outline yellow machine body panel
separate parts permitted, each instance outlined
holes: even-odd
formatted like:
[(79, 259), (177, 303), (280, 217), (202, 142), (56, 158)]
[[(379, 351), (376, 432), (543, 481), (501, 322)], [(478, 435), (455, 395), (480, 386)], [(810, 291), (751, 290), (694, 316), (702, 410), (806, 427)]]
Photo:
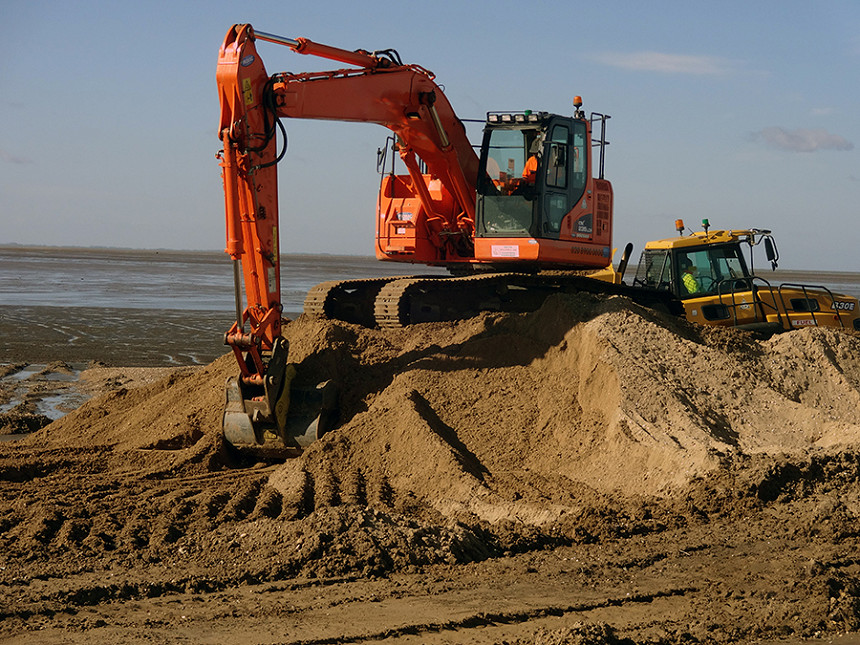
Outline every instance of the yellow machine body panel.
[[(709, 230), (648, 242), (643, 253), (634, 284), (641, 286), (668, 290), (681, 300), (688, 320), (699, 324), (748, 328), (780, 328), (787, 330), (810, 326), (821, 326), (860, 330), (860, 302), (854, 297), (834, 292), (823, 286), (804, 284), (773, 284), (752, 272), (742, 248), (749, 245), (751, 262), (753, 247), (764, 241), (768, 260), (775, 267), (778, 256), (770, 231), (755, 229), (743, 230)], [(682, 222), (678, 231), (683, 231)]]

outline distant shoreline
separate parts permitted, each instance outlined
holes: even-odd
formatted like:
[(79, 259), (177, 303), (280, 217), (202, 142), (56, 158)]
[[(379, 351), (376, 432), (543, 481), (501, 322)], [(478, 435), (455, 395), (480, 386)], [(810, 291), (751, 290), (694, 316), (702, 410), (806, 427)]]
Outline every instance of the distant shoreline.
[[(49, 252), (76, 253), (81, 254), (88, 253), (101, 255), (112, 254), (147, 255), (151, 254), (160, 255), (184, 255), (193, 254), (203, 256), (222, 256), (227, 254), (222, 250), (178, 249), (159, 248), (155, 249), (123, 247), (87, 246), (29, 245), (13, 243), (0, 244), (0, 252), (13, 252), (45, 254)], [(282, 256), (301, 258), (319, 257), (361, 259), (375, 259), (373, 255), (361, 254), (303, 253), (280, 252)]]
[[(6, 252), (20, 254), (49, 255), (52, 251), (79, 257), (95, 256), (100, 257), (111, 254), (145, 257), (160, 255), (175, 257), (187, 257), (191, 255), (199, 257), (219, 258), (227, 255), (223, 250), (159, 249), (141, 249), (126, 247), (29, 245), (14, 243), (2, 243), (0, 247), (0, 253)], [(797, 279), (808, 283), (821, 282), (833, 282), (850, 285), (860, 283), (860, 272), (807, 269), (781, 268), (773, 273), (765, 267), (757, 271), (757, 275), (771, 282), (783, 282)], [(353, 261), (377, 261), (374, 256), (362, 254), (306, 253), (281, 252), (281, 256), (298, 259), (322, 257), (331, 259), (344, 258)], [(636, 264), (631, 263), (626, 275), (630, 276), (635, 270)]]

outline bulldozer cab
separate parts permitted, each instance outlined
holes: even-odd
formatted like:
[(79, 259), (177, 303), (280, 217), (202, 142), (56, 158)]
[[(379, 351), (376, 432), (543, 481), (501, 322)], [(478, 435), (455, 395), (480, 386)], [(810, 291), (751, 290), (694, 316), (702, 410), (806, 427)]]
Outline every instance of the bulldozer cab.
[[(587, 182), (588, 130), (586, 120), (543, 113), (490, 113), (485, 127), (480, 160), (476, 220), (476, 237), (523, 237), (559, 239), (562, 220), (582, 198)], [(591, 221), (584, 220), (576, 222), (583, 234), (590, 234)]]
[[(684, 236), (683, 220), (678, 220), (675, 225), (681, 236), (648, 242), (641, 257), (633, 285), (669, 291), (682, 302), (687, 320), (705, 325), (720, 325), (771, 332), (808, 326), (822, 326), (860, 330), (860, 303), (856, 298), (832, 292), (826, 286), (794, 283), (772, 284), (754, 271), (754, 247), (763, 242), (766, 258), (772, 268), (776, 268), (780, 256), (769, 230), (759, 229), (710, 231), (704, 219), (705, 230)], [(749, 248), (748, 255), (743, 252), (744, 246)]]
[(646, 249), (642, 254), (634, 285), (671, 291), (677, 297), (682, 300), (717, 294), (723, 289), (726, 281), (738, 283), (733, 285), (734, 289), (749, 288), (747, 280), (750, 276), (745, 259), (738, 243), (710, 245), (698, 248), (692, 247), (669, 249)]

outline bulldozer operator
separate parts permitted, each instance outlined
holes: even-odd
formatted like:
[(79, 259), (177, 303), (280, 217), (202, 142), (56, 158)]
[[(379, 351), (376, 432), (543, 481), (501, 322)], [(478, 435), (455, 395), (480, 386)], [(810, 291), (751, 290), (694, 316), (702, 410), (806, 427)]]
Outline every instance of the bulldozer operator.
[(691, 262), (689, 258), (685, 257), (678, 260), (682, 271), (681, 280), (687, 294), (698, 294), (701, 290), (697, 277), (697, 267)]

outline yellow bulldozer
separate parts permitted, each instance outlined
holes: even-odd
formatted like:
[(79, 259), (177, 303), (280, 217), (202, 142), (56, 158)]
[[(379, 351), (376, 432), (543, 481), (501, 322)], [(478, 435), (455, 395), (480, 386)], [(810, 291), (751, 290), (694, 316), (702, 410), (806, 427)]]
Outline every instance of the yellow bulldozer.
[[(705, 218), (702, 230), (685, 236), (683, 220), (676, 220), (677, 237), (647, 242), (633, 282), (634, 286), (668, 290), (682, 302), (687, 320), (695, 323), (767, 331), (789, 330), (807, 326), (821, 326), (860, 330), (860, 305), (857, 298), (833, 292), (824, 286), (795, 283), (774, 284), (755, 273), (753, 265), (753, 248), (761, 244), (771, 268), (776, 269), (779, 256), (771, 231), (760, 229), (736, 230), (710, 230), (709, 223)], [(748, 255), (742, 251), (748, 246)]]

